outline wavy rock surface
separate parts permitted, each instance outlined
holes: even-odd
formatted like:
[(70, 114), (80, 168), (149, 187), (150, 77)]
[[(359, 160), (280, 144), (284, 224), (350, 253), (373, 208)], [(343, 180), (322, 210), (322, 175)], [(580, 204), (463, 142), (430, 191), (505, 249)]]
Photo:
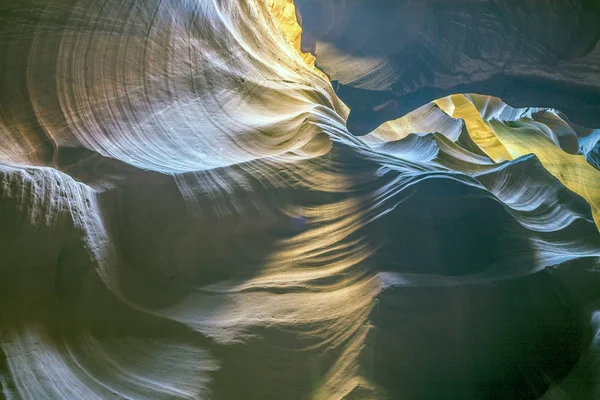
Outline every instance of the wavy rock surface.
[(534, 106), (561, 109), (576, 123), (595, 127), (600, 126), (600, 7), (597, 2), (581, 0), (565, 1), (476, 0), (456, 1), (434, 0), (380, 0), (375, 3), (365, 0), (297, 0), (297, 6), (303, 17), (304, 45), (316, 54), (319, 67), (335, 81), (338, 94), (352, 109), (348, 122), (349, 129), (355, 134), (365, 134), (387, 120), (395, 119), (432, 100), (455, 93), (481, 93), (500, 97), (508, 103), (519, 107)]
[(338, 99), (331, 85), (298, 46), (299, 29), (290, 1), (231, 0), (215, 1), (128, 0), (0, 2), (0, 345), (0, 396), (7, 399), (298, 399), (302, 398), (595, 399), (599, 392), (599, 183), (597, 132), (574, 125), (560, 112), (544, 109), (515, 109), (490, 96), (460, 95), (436, 100), (359, 138), (345, 128), (349, 109)]

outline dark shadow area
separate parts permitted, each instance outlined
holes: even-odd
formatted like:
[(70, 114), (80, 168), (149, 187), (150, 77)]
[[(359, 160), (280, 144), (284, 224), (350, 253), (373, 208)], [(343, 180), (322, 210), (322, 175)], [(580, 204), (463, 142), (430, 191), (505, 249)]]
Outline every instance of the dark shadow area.
[(366, 370), (374, 380), (389, 390), (392, 398), (425, 399), (535, 399), (542, 395), (550, 385), (565, 376), (577, 361), (587, 337), (579, 308), (561, 281), (546, 271), (531, 276), (481, 285), (419, 288), (391, 287), (383, 291), (370, 318), (374, 326), (367, 340), (367, 348), (362, 352), (366, 364), (374, 367)]
[[(239, 193), (225, 200), (218, 191), (225, 193), (228, 188), (213, 187), (205, 196), (196, 198), (197, 204), (186, 202), (173, 179), (169, 179), (165, 182), (122, 188), (115, 192), (105, 194), (102, 200), (103, 207), (111, 216), (109, 223), (111, 234), (125, 264), (118, 272), (123, 275), (120, 280), (125, 291), (131, 290), (130, 295), (149, 308), (168, 306), (185, 296), (194, 288), (230, 279), (244, 280), (253, 277), (258, 269), (264, 264), (264, 259), (274, 248), (276, 241), (293, 233), (294, 225), (289, 218), (269, 206), (256, 208), (264, 193)], [(270, 194), (272, 203), (285, 200), (273, 190)], [(196, 213), (195, 207), (206, 214)], [(264, 210), (270, 210), (268, 215), (264, 214)], [(139, 279), (145, 280), (144, 284), (139, 283)]]
[[(339, 96), (352, 110), (348, 122), (349, 131), (357, 135), (364, 135), (386, 121), (398, 118), (431, 100), (455, 93), (478, 93), (500, 97), (512, 107), (546, 107), (561, 110), (575, 123), (590, 127), (600, 127), (600, 86), (597, 81), (597, 65), (600, 58), (600, 4), (593, 2), (551, 0), (542, 2), (526, 2), (515, 0), (467, 0), (456, 2), (437, 0), (382, 0), (378, 2), (333, 0), (325, 2), (314, 0), (295, 0), (303, 29), (303, 48), (317, 53), (317, 64), (332, 80)], [(386, 61), (385, 73), (361, 69), (349, 74), (345, 66), (365, 58), (373, 58)], [(318, 63), (331, 57), (339, 57), (341, 53), (344, 61)], [(320, 47), (319, 42), (331, 45), (335, 51), (326, 46)]]
[(510, 265), (515, 262), (511, 257), (518, 256), (518, 260), (526, 266), (534, 265), (533, 252), (526, 236), (520, 233), (518, 225), (511, 215), (496, 201), (485, 192), (450, 179), (436, 179), (427, 179), (405, 190), (412, 194), (399, 205), (375, 223), (373, 235), (385, 233), (384, 245), (376, 254), (376, 263), (380, 270), (393, 272), (460, 276), (480, 273), (492, 267), (499, 268), (504, 264)]
[[(531, 400), (539, 398), (552, 384), (560, 382), (572, 369), (591, 339), (584, 308), (594, 297), (595, 282), (583, 283), (577, 280), (585, 269), (594, 266), (595, 258), (576, 260), (577, 268), (563, 268), (560, 274), (551, 269), (529, 274), (530, 268), (536, 264), (535, 253), (528, 239), (531, 233), (522, 229), (500, 204), (480, 190), (452, 180), (435, 178), (420, 182), (405, 190), (403, 202), (372, 224), (371, 237), (381, 237), (385, 244), (372, 259), (378, 270), (393, 274), (402, 284), (389, 284), (379, 295), (369, 317), (373, 327), (367, 339), (361, 362), (366, 375), (386, 390), (392, 398), (425, 399), (466, 399)], [(468, 283), (456, 281), (452, 277), (481, 273), (493, 267), (497, 278)], [(568, 227), (582, 234), (597, 236), (594, 226), (582, 220)], [(420, 285), (415, 285), (406, 273), (421, 274)], [(400, 199), (389, 199), (389, 206)]]

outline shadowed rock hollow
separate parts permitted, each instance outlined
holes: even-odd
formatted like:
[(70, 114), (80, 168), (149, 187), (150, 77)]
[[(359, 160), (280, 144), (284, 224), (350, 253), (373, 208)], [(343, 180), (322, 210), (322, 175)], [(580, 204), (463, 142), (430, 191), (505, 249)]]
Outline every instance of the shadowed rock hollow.
[(303, 45), (317, 55), (317, 64), (333, 81), (339, 95), (351, 109), (348, 125), (351, 132), (364, 135), (387, 120), (398, 118), (426, 103), (449, 94), (471, 92), (497, 96), (513, 106), (524, 107), (531, 106), (557, 108), (566, 113), (573, 122), (592, 127), (600, 127), (600, 6), (597, 2), (581, 0), (567, 1), (474, 0), (458, 1), (432, 0), (380, 0), (375, 3), (365, 0), (297, 0), (296, 4), (303, 18)]
[[(335, 75), (339, 51), (373, 51), (356, 63), (351, 56), (343, 73), (380, 71), (379, 61), (397, 51), (389, 42), (378, 40), (381, 31), (395, 34), (396, 25), (375, 24), (376, 21), (411, 21), (383, 3), (369, 6), (377, 17), (369, 24), (361, 21), (364, 4), (348, 2), (335, 16), (356, 15), (356, 38), (344, 38), (344, 30), (327, 44), (317, 42), (316, 57), (303, 51), (293, 2), (286, 0), (175, 1), (175, 0), (30, 0), (24, 2), (0, 1), (0, 399), (598, 399), (600, 169), (598, 166), (599, 134), (568, 115), (592, 115), (575, 104), (567, 110), (510, 107), (497, 97), (443, 92), (383, 121), (377, 110), (364, 113), (370, 133), (358, 138), (347, 115), (360, 115), (361, 107), (325, 76), (352, 88)], [(594, 93), (595, 15), (579, 3), (534, 3), (515, 11), (519, 25), (499, 25), (492, 38), (508, 43), (501, 58), (485, 57), (494, 66), (512, 54), (520, 63), (507, 63), (504, 73), (538, 65), (539, 77), (552, 71)], [(378, 75), (377, 84), (406, 85), (403, 95), (431, 81), (413, 79), (417, 74), (438, 74), (425, 66), (423, 46), (431, 38), (424, 29), (438, 23), (441, 34), (458, 31), (469, 53), (484, 58), (470, 26), (495, 26), (507, 13), (498, 3), (403, 3), (424, 18), (404, 25), (407, 33), (424, 40), (418, 46), (399, 34), (404, 64), (416, 73)], [(453, 44), (433, 54), (448, 56), (448, 84), (439, 86), (443, 91), (495, 77), (496, 66), (479, 70), (451, 51)], [(517, 39), (538, 8), (552, 10), (562, 30)], [(301, 10), (306, 31), (323, 22)], [(470, 15), (486, 15), (486, 24), (471, 24)], [(366, 92), (360, 95), (366, 103), (377, 96)], [(527, 105), (558, 107), (561, 103)]]

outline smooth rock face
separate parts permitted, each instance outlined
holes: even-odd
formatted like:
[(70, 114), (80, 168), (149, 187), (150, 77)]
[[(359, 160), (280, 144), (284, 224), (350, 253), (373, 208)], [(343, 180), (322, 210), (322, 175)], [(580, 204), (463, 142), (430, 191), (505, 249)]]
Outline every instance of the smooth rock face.
[[(177, 0), (32, 0), (0, 2), (0, 355), (0, 399), (543, 399), (597, 399), (600, 394), (600, 182), (598, 131), (572, 123), (564, 112), (543, 108), (514, 108), (491, 96), (458, 94), (429, 101), (399, 119), (390, 119), (362, 138), (347, 128), (348, 108), (299, 45), (300, 30), (291, 0), (181, 1)], [(526, 43), (556, 62), (594, 58), (590, 43), (540, 34)], [(357, 48), (372, 48), (373, 53), (349, 65), (358, 72), (386, 70), (378, 61), (397, 48), (384, 41)], [(592, 12), (565, 22), (573, 36), (596, 29)], [(448, 13), (450, 5), (414, 2), (403, 7)], [(456, 59), (464, 79), (478, 80), (474, 71)], [(379, 74), (376, 83), (395, 85), (401, 77)], [(411, 22), (416, 33), (430, 22), (406, 19), (402, 13), (397, 21)], [(530, 7), (550, 7), (562, 16), (560, 3), (532, 2)], [(392, 12), (381, 4), (377, 21), (388, 21)], [(499, 30), (494, 34), (514, 44), (516, 34)], [(531, 65), (523, 52), (506, 47), (524, 65)], [(580, 62), (591, 73), (598, 64)], [(562, 50), (550, 54), (553, 39)], [(456, 2), (456, 16), (464, 5)]]
[(348, 125), (351, 132), (362, 136), (387, 120), (398, 118), (428, 102), (453, 93), (479, 93), (497, 96), (516, 107), (534, 106), (560, 109), (578, 124), (595, 127), (600, 126), (600, 4), (594, 1), (577, 0), (571, 1), (470, 0), (462, 1), (430, 0), (380, 0), (375, 2), (364, 0), (296, 0), (297, 7), (303, 18), (303, 44), (317, 55), (317, 65), (336, 83), (337, 93), (351, 109)]

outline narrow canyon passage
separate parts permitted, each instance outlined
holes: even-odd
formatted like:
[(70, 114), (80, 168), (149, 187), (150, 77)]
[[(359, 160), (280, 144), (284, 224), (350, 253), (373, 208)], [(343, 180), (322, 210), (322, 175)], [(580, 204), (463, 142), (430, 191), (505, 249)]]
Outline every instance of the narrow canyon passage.
[[(392, 2), (281, 0), (0, 0), (0, 355), (0, 399), (598, 399), (600, 395), (600, 135), (598, 115), (598, 9), (583, 2), (536, 2), (509, 12), (509, 1)], [(549, 34), (533, 32), (543, 24)]]

